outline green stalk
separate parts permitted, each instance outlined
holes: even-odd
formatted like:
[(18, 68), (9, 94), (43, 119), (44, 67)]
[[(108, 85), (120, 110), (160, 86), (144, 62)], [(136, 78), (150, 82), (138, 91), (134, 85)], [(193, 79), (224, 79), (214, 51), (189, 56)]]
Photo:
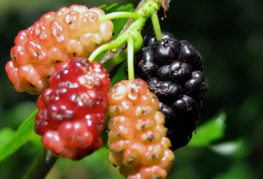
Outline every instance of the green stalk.
[(158, 19), (157, 11), (153, 12), (153, 13), (151, 17), (151, 19), (153, 26), (154, 32), (157, 40), (161, 40), (162, 38), (162, 34), (159, 22), (159, 17)]
[(93, 62), (98, 55), (104, 51), (109, 50), (107, 49), (111, 49), (112, 46), (109, 44), (105, 44), (101, 46), (94, 51), (89, 58), (89, 61), (92, 62)]
[(128, 76), (129, 80), (135, 79), (134, 78), (134, 41), (132, 36), (131, 35), (128, 39)]
[(111, 13), (101, 17), (100, 20), (100, 22), (105, 22), (103, 21), (111, 20), (119, 18), (126, 18), (137, 19), (141, 17), (142, 16), (138, 14), (133, 12), (114, 12), (112, 13)]
[[(114, 40), (108, 43), (103, 45), (93, 52), (89, 58), (89, 62), (90, 60), (91, 62), (95, 59), (98, 54), (105, 50), (110, 49), (117, 49), (127, 42), (130, 33), (131, 34), (138, 34), (139, 31), (140, 33), (145, 24), (146, 20), (150, 17), (151, 17), (154, 12), (158, 11), (161, 5), (161, 2), (156, 0), (148, 0), (138, 9), (134, 12), (134, 14), (138, 14), (138, 18), (140, 15), (140, 18), (139, 18), (132, 23), (127, 30), (120, 35)], [(110, 17), (114, 17), (114, 15), (109, 14), (106, 16)], [(135, 39), (137, 39), (136, 36)]]

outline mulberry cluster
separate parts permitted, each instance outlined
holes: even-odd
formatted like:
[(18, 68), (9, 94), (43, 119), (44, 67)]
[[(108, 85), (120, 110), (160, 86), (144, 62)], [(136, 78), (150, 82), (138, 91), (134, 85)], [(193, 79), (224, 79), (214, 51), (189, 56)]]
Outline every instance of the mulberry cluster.
[(160, 101), (159, 106), (160, 111), (165, 114), (166, 121), (165, 124), (168, 129), (167, 136), (171, 139), (172, 145), (172, 149), (174, 150), (185, 145), (189, 142), (196, 127), (196, 123), (198, 119), (202, 103), (202, 97), (207, 89), (207, 82), (203, 73), (203, 59), (199, 52), (186, 40), (178, 41), (171, 33), (163, 33), (163, 37), (162, 40), (157, 41), (155, 37), (152, 35), (147, 36), (144, 41), (144, 46), (141, 51), (137, 53), (137, 57), (135, 67), (136, 68), (137, 76), (147, 81), (150, 90), (155, 93)]
[(49, 81), (50, 87), (44, 90), (44, 91), (38, 99), (37, 104), (39, 111), (35, 119), (35, 129), (36, 133), (42, 136), (42, 144), (55, 155), (78, 160), (91, 153), (102, 145), (102, 141), (100, 135), (104, 127), (108, 105), (107, 92), (110, 88), (111, 84), (106, 71), (100, 63), (94, 62), (93, 63), (87, 62), (87, 59), (73, 58), (72, 60), (68, 60), (61, 63), (57, 66), (57, 71), (50, 77)]
[(55, 71), (57, 64), (63, 61), (76, 57), (87, 57), (100, 45), (110, 40), (112, 36), (113, 28), (113, 24), (111, 21), (99, 22), (99, 18), (105, 15), (104, 11), (99, 8), (93, 8), (89, 9), (85, 6), (79, 5), (73, 5), (68, 8), (64, 7), (55, 12), (50, 12), (44, 15), (28, 29), (20, 31), (15, 39), (15, 45), (11, 50), (11, 60), (6, 65), (6, 70), (9, 78), (16, 90), (20, 92), (27, 91), (33, 94), (40, 94), (48, 85), (48, 79)]
[(124, 80), (116, 84), (112, 89), (108, 96), (109, 100), (109, 113), (111, 117), (109, 124), (108, 144), (110, 151), (109, 160), (115, 165), (120, 167), (120, 172), (129, 179), (166, 178), (168, 170), (169, 170), (174, 160), (174, 153), (169, 149), (170, 145), (170, 140), (164, 136), (166, 136), (166, 129), (164, 126), (164, 116), (158, 109), (158, 99), (153, 93), (149, 91), (147, 83), (140, 79), (136, 79), (134, 80)]

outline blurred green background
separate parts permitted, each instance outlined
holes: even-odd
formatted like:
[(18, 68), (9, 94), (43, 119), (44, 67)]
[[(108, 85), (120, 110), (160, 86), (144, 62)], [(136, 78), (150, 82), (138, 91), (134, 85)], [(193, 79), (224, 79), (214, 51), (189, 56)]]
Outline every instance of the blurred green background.
[[(162, 31), (171, 31), (178, 39), (190, 41), (200, 52), (205, 57), (205, 70), (209, 85), (209, 89), (204, 99), (204, 105), (201, 116), (200, 125), (223, 111), (227, 116), (225, 134), (223, 138), (206, 147), (185, 147), (175, 152), (175, 163), (168, 178), (176, 178), (199, 179), (205, 178), (226, 179), (244, 179), (263, 178), (263, 84), (263, 0), (252, 0), (248, 1), (240, 0), (207, 1), (187, 0), (172, 0), (166, 19), (161, 22)], [(1, 56), (0, 65), (0, 128), (11, 128), (3, 130), (1, 135), (9, 136), (14, 132), (10, 129), (16, 130), (19, 125), (34, 110), (36, 97), (23, 93), (17, 93), (13, 88), (7, 77), (4, 68), (6, 62), (10, 59), (9, 50), (13, 45), (13, 41), (18, 32), (33, 24), (43, 14), (52, 10), (56, 11), (62, 6), (68, 6), (72, 4), (84, 4), (89, 7), (115, 3), (122, 5), (132, 2), (135, 6), (139, 1), (117, 0), (98, 0), (94, 1), (68, 0), (0, 0), (0, 52)], [(107, 160), (107, 150), (103, 148), (77, 163), (66, 159), (60, 159), (53, 168), (47, 178), (52, 179), (94, 178), (98, 179), (109, 178), (121, 178), (116, 169), (111, 166)], [(33, 140), (18, 150), (15, 154), (0, 162), (0, 179), (21, 178), (41, 149), (37, 141)], [(0, 146), (4, 141), (4, 137), (0, 137)], [(147, 28), (151, 31), (151, 27)]]

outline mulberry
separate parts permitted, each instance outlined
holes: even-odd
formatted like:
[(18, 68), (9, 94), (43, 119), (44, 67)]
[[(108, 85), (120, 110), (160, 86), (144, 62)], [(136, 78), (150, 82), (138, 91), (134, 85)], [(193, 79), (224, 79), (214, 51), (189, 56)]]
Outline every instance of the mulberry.
[(104, 127), (108, 105), (107, 92), (110, 88), (111, 84), (107, 72), (103, 68), (101, 64), (96, 62), (90, 63), (86, 59), (75, 58), (63, 62), (57, 66), (57, 71), (50, 77), (49, 81), (50, 87), (44, 90), (38, 99), (37, 104), (39, 111), (35, 119), (35, 129), (36, 133), (42, 136), (42, 144), (55, 155), (78, 160), (91, 153), (102, 145), (102, 141), (100, 135)]
[(99, 22), (99, 18), (105, 15), (104, 11), (99, 8), (93, 8), (89, 9), (85, 6), (79, 5), (73, 5), (68, 8), (64, 7), (55, 12), (50, 12), (45, 14), (36, 22), (26, 30), (23, 30), (19, 32), (15, 39), (15, 45), (10, 51), (11, 59), (6, 65), (6, 71), (10, 80), (13, 84), (16, 90), (20, 92), (27, 91), (33, 94), (40, 94), (44, 89), (48, 87), (48, 79), (55, 71), (57, 64), (63, 61), (76, 57), (87, 57), (100, 45), (110, 40), (112, 36), (113, 28), (113, 24), (111, 21)]
[(159, 106), (160, 111), (165, 114), (166, 121), (165, 125), (168, 129), (167, 135), (170, 139), (172, 143), (172, 149), (174, 150), (187, 144), (191, 139), (193, 130), (195, 130), (202, 103), (202, 97), (207, 89), (207, 82), (204, 76), (203, 69), (203, 59), (199, 52), (188, 42), (184, 40), (178, 41), (171, 33), (165, 32), (163, 36), (162, 40), (157, 41), (153, 34), (148, 36), (144, 39), (144, 47), (137, 53), (135, 65), (137, 77), (139, 77), (147, 81), (150, 90), (155, 93), (160, 101)]
[(174, 153), (169, 149), (170, 145), (170, 140), (164, 136), (166, 136), (166, 129), (164, 126), (164, 116), (158, 109), (158, 105), (159, 101), (155, 95), (149, 91), (147, 83), (140, 79), (133, 80), (123, 80), (115, 85), (109, 95), (109, 114), (111, 118), (109, 122), (108, 146), (111, 151), (108, 159), (115, 165), (120, 166), (120, 172), (126, 177), (130, 179), (162, 178), (166, 178), (168, 170), (169, 170), (174, 160)]

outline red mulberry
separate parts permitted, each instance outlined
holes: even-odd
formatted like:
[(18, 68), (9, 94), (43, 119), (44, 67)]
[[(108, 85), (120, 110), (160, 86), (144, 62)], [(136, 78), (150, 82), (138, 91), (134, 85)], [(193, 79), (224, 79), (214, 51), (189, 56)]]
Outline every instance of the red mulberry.
[(115, 165), (120, 166), (120, 172), (126, 177), (130, 179), (135, 179), (166, 178), (168, 170), (170, 169), (174, 159), (174, 155), (171, 150), (169, 150), (170, 143), (169, 139), (165, 137), (166, 133), (166, 130), (164, 126), (164, 115), (158, 111), (158, 100), (156, 96), (148, 90), (147, 83), (140, 79), (133, 80), (125, 80), (117, 83), (109, 94), (109, 113), (111, 117), (109, 124), (108, 144), (110, 151), (109, 160)]
[(110, 88), (111, 84), (107, 73), (103, 68), (101, 64), (96, 62), (90, 63), (86, 59), (74, 58), (74, 59), (63, 62), (57, 66), (57, 71), (50, 77), (49, 81), (50, 87), (44, 90), (44, 91), (38, 99), (37, 104), (39, 111), (35, 119), (35, 129), (36, 133), (42, 136), (42, 144), (55, 155), (77, 160), (91, 153), (102, 145), (102, 141), (100, 135), (104, 127), (108, 105), (107, 92)]
[(44, 15), (28, 29), (20, 31), (15, 39), (15, 45), (10, 51), (11, 59), (6, 65), (6, 70), (9, 78), (16, 90), (20, 92), (27, 91), (33, 94), (40, 94), (48, 85), (48, 78), (55, 72), (56, 64), (74, 57), (87, 57), (100, 45), (110, 40), (112, 36), (113, 29), (113, 25), (111, 21), (99, 22), (99, 18), (106, 14), (99, 8), (93, 8), (89, 9), (85, 6), (79, 5), (73, 5), (68, 8), (64, 7), (55, 12), (50, 12)]

